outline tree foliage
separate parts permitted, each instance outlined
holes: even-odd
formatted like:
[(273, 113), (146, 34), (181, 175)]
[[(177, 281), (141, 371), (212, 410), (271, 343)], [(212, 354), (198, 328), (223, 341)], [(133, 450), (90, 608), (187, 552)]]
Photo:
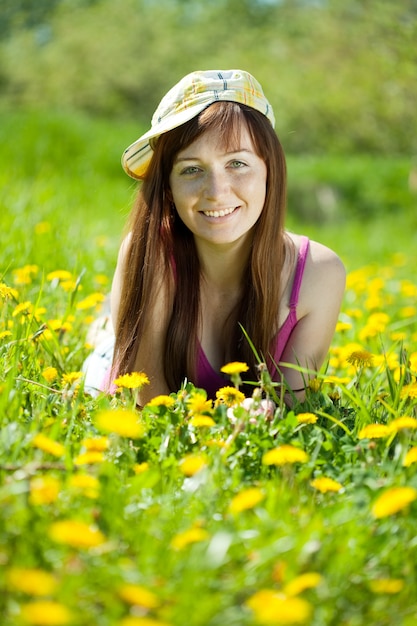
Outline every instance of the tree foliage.
[(407, 0), (391, 3), (384, 0), (350, 0), (344, 4), (336, 0), (213, 0), (209, 3), (187, 0), (126, 0), (116, 3), (111, 0), (42, 0), (36, 3), (6, 0), (1, 20), (0, 68), (1, 102), (8, 106), (32, 106), (63, 109), (74, 108), (115, 119), (134, 118), (145, 128), (161, 96), (185, 74), (196, 69), (240, 67), (252, 72), (261, 82), (276, 111), (277, 130), (287, 150), (294, 153), (345, 153), (351, 151), (386, 154), (415, 154), (417, 150), (415, 133), (409, 131), (415, 126), (417, 42), (417, 1)]

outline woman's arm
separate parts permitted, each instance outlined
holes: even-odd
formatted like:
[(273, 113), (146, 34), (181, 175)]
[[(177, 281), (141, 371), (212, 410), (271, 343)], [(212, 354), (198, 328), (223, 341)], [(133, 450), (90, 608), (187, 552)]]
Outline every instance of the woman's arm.
[[(344, 266), (338, 256), (330, 249), (318, 243), (311, 241), (303, 278), (297, 310), (298, 322), (293, 332), (281, 358), (281, 362), (288, 363), (317, 372), (321, 367), (328, 352), (334, 333), (344, 293), (346, 274)], [(313, 374), (309, 376), (294, 369), (283, 366), (281, 370), (288, 386), (293, 390), (296, 397), (300, 400), (304, 400), (304, 389)]]

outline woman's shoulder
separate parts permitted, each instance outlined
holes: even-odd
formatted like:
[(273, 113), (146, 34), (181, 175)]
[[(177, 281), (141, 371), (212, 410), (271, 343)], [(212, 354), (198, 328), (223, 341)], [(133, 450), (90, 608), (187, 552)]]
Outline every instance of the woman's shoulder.
[[(299, 257), (300, 250), (304, 250), (307, 257), (306, 269), (310, 268), (315, 271), (323, 271), (333, 269), (335, 273), (345, 273), (345, 267), (339, 255), (334, 250), (323, 244), (309, 238), (304, 235), (294, 233), (286, 231), (288, 246), (294, 250)], [(308, 247), (306, 244), (308, 240)]]

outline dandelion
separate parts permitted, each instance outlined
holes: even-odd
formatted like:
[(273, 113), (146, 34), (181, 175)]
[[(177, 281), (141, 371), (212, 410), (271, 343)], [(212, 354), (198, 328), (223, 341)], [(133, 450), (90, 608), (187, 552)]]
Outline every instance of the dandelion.
[(51, 439), (40, 433), (32, 439), (31, 445), (39, 449), (56, 457), (60, 457), (64, 456), (65, 452), (65, 447), (61, 444)]
[(151, 399), (146, 405), (147, 406), (154, 407), (158, 407), (163, 406), (169, 409), (173, 407), (175, 403), (175, 399), (171, 396), (167, 395), (158, 395)]
[(220, 371), (228, 375), (232, 376), (236, 374), (240, 374), (249, 370), (249, 366), (245, 363), (239, 362), (232, 362), (225, 365), (220, 368)]
[(15, 289), (10, 287), (4, 283), (0, 283), (0, 297), (4, 299), (4, 300), (11, 299), (17, 299), (18, 297), (18, 291)]
[(102, 303), (105, 299), (104, 294), (100, 293), (93, 293), (88, 296), (79, 302), (76, 307), (79, 310), (87, 310), (85, 309), (95, 308)]
[(382, 424), (369, 424), (360, 430), (358, 437), (360, 439), (367, 439), (384, 438), (389, 436), (393, 432), (389, 426)]
[(400, 579), (390, 579), (374, 579), (369, 582), (369, 587), (373, 593), (382, 594), (395, 594), (399, 593), (403, 589), (405, 585), (404, 580)]
[(50, 223), (46, 221), (41, 221), (43, 222), (38, 222), (35, 226), (34, 230), (36, 235), (42, 235), (47, 233), (51, 231), (51, 225)]
[(296, 596), (308, 589), (316, 588), (323, 580), (322, 576), (318, 573), (314, 572), (307, 572), (295, 578), (284, 586), (283, 593), (287, 596)]
[(42, 375), (46, 382), (51, 383), (56, 379), (58, 375), (58, 370), (54, 367), (47, 367), (42, 371)]
[(252, 610), (258, 623), (273, 626), (298, 624), (302, 624), (310, 619), (312, 612), (312, 606), (306, 601), (301, 598), (295, 597), (288, 597), (272, 589), (264, 589), (257, 592), (246, 601), (248, 608)]
[(373, 365), (373, 355), (365, 350), (358, 350), (353, 352), (347, 357), (346, 361), (357, 368), (370, 367)]
[(134, 463), (133, 470), (136, 475), (139, 475), (145, 472), (150, 468), (149, 463), (145, 462), (141, 462), (143, 463), (135, 464)]
[(147, 609), (153, 609), (159, 606), (159, 601), (157, 596), (152, 592), (142, 586), (134, 584), (125, 584), (118, 588), (118, 594), (121, 599), (129, 604), (140, 606)]
[(315, 414), (311, 413), (301, 413), (296, 416), (296, 418), (298, 423), (301, 424), (314, 424), (317, 422), (318, 418)]
[(103, 437), (98, 437), (86, 438), (81, 441), (81, 445), (88, 451), (97, 451), (102, 452), (108, 449), (109, 445), (109, 441), (108, 437), (102, 436)]
[(33, 277), (38, 273), (39, 269), (37, 265), (25, 265), (24, 267), (13, 270), (14, 282), (17, 285), (27, 285), (31, 283)]
[(403, 416), (395, 419), (391, 421), (389, 425), (391, 429), (395, 431), (404, 430), (410, 429), (411, 430), (417, 429), (417, 419), (407, 416)]
[(72, 615), (69, 609), (61, 603), (46, 600), (44, 601), (38, 601), (25, 604), (20, 607), (20, 614), (24, 621), (35, 626), (64, 626), (72, 621)]
[(405, 385), (404, 385), (401, 390), (400, 395), (401, 398), (409, 398), (413, 399), (417, 398), (417, 382), (416, 382)]
[(207, 399), (206, 391), (202, 391), (204, 390), (195, 392), (187, 399), (186, 403), (188, 411), (191, 415), (196, 414), (201, 414), (212, 410), (212, 401)]
[(347, 331), (352, 329), (352, 324), (348, 322), (344, 322), (340, 321), (338, 323), (337, 321), (335, 332), (337, 333)]
[(263, 500), (265, 496), (262, 490), (254, 487), (255, 488), (249, 488), (242, 491), (232, 498), (229, 507), (229, 511), (233, 514), (239, 513), (245, 510), (252, 509), (257, 505)]
[(72, 386), (73, 384), (78, 382), (84, 375), (85, 374), (81, 371), (74, 371), (63, 375), (62, 380), (62, 384), (65, 386)]
[(146, 385), (150, 384), (149, 378), (145, 373), (141, 372), (132, 372), (120, 376), (113, 381), (114, 385), (120, 388), (135, 389), (142, 389)]
[(98, 546), (105, 542), (105, 537), (98, 529), (81, 521), (68, 519), (53, 523), (49, 528), (49, 537), (58, 543), (70, 546), (76, 548), (84, 549)]
[(223, 366), (220, 371), (230, 376), (231, 380), (237, 389), (242, 382), (241, 373), (248, 371), (250, 369), (246, 363), (238, 362), (232, 362)]
[(47, 596), (53, 594), (57, 587), (57, 582), (52, 574), (44, 570), (33, 568), (12, 568), (7, 572), (6, 576), (9, 587), (14, 590), (35, 596)]
[(16, 317), (21, 314), (27, 314), (31, 313), (33, 309), (33, 305), (30, 301), (26, 301), (26, 302), (21, 303), (16, 306), (12, 314), (12, 317)]
[(47, 280), (51, 282), (56, 281), (58, 282), (72, 280), (73, 276), (72, 273), (66, 270), (56, 270), (47, 274)]
[(376, 499), (372, 508), (372, 515), (377, 519), (386, 517), (394, 514), (402, 510), (417, 498), (417, 490), (411, 487), (394, 487), (387, 490)]
[(8, 330), (0, 332), (0, 340), (8, 337), (12, 336), (12, 332)]
[(310, 484), (313, 488), (323, 493), (332, 492), (336, 492), (340, 491), (343, 487), (343, 485), (336, 481), (328, 477), (322, 476), (311, 481)]
[(263, 456), (262, 461), (263, 465), (275, 465), (279, 466), (288, 464), (301, 463), (307, 462), (309, 458), (306, 452), (300, 448), (289, 444), (286, 444), (267, 451)]
[(100, 485), (99, 481), (96, 477), (86, 474), (76, 474), (71, 476), (68, 482), (69, 487), (79, 490), (82, 494), (91, 499), (96, 499), (99, 494), (99, 489)]
[(215, 426), (215, 421), (210, 417), (206, 415), (194, 415), (190, 420), (190, 425), (194, 427), (199, 428), (207, 427), (209, 428)]
[(61, 485), (60, 481), (56, 478), (52, 476), (40, 476), (32, 479), (30, 483), (30, 491), (29, 500), (31, 504), (36, 505), (49, 504), (55, 502), (58, 497), (60, 491)]
[(78, 455), (74, 458), (74, 465), (78, 466), (89, 465), (101, 463), (106, 459), (102, 451), (92, 450)]
[(308, 381), (308, 387), (312, 393), (318, 393), (320, 390), (322, 386), (322, 382), (320, 379), (316, 378), (313, 378)]
[(413, 464), (417, 462), (417, 446), (413, 446), (413, 447), (409, 449), (405, 456), (403, 463), (403, 467), (408, 467)]
[(179, 464), (179, 468), (182, 474), (189, 477), (194, 475), (205, 467), (207, 463), (206, 457), (202, 455), (191, 454), (182, 458)]
[(224, 404), (229, 407), (237, 405), (241, 403), (245, 400), (245, 395), (234, 387), (228, 386), (223, 387), (216, 392), (216, 405), (220, 404)]
[(200, 527), (193, 527), (175, 535), (171, 542), (171, 547), (177, 550), (181, 550), (187, 547), (188, 545), (204, 541), (208, 539), (210, 535), (206, 530)]
[(106, 410), (98, 413), (95, 419), (95, 423), (99, 429), (109, 433), (114, 433), (124, 437), (133, 438), (131, 439), (141, 438), (145, 432), (144, 426), (138, 421), (138, 415), (133, 411), (125, 409), (118, 409), (114, 410)]

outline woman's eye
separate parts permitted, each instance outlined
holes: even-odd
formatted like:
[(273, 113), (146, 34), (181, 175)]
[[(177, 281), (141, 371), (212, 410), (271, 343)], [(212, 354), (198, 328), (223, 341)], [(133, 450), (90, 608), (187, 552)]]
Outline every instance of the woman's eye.
[(237, 169), (241, 168), (245, 166), (245, 165), (246, 164), (241, 161), (236, 160), (231, 162), (231, 166), (233, 169)]
[(199, 170), (200, 169), (196, 166), (189, 166), (180, 171), (182, 175), (188, 175), (197, 173)]

